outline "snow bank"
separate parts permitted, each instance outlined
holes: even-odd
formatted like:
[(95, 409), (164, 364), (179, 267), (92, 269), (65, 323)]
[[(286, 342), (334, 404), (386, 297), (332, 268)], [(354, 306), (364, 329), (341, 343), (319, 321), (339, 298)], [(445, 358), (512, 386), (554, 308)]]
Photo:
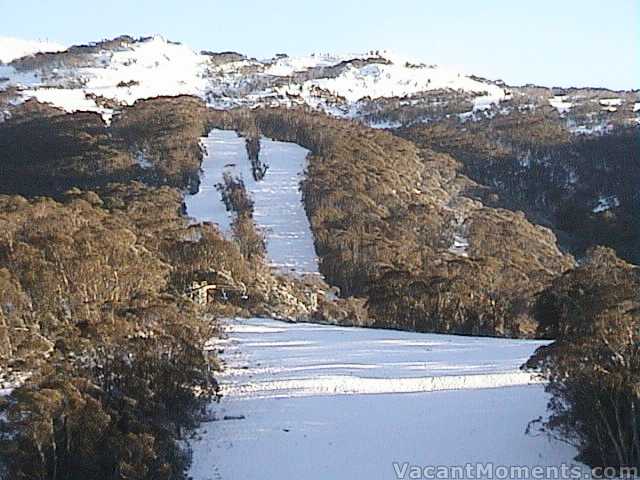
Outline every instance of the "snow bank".
[(44, 68), (37, 72), (18, 72), (13, 69), (7, 69), (4, 76), (9, 79), (9, 85), (15, 85), (25, 89), (22, 94), (24, 98), (36, 98), (69, 112), (78, 111), (94, 111), (100, 113), (108, 123), (113, 113), (111, 110), (101, 107), (88, 96), (93, 95), (108, 98), (120, 103), (129, 105), (140, 99), (166, 95), (173, 96), (182, 94), (204, 96), (207, 82), (204, 78), (208, 63), (208, 57), (196, 53), (186, 46), (170, 42), (159, 36), (155, 36), (141, 41), (134, 42), (118, 50), (87, 54), (84, 66), (72, 68), (61, 66), (51, 69)]
[[(499, 374), (457, 375), (435, 377), (425, 377), (394, 379), (368, 378), (345, 375), (250, 383), (245, 385), (232, 385), (224, 390), (225, 394), (235, 397), (284, 398), (307, 396), (328, 395), (351, 395), (429, 392), (448, 390), (485, 389), (529, 385), (540, 383), (539, 379), (534, 375), (522, 372)], [(342, 366), (338, 365), (332, 368), (367, 369), (363, 367), (350, 365)]]
[(422, 392), (445, 390), (492, 388), (538, 383), (537, 378), (518, 369), (543, 342), (400, 332), (387, 330), (348, 328), (309, 324), (287, 324), (273, 320), (255, 319), (234, 321), (228, 327), (229, 340), (225, 352), (234, 355), (234, 362), (224, 376), (226, 381), (225, 392), (234, 397), (258, 396), (265, 397)]
[(89, 68), (82, 73), (88, 78), (84, 90), (131, 105), (138, 99), (164, 95), (173, 95), (188, 94), (203, 97), (206, 85), (204, 77), (207, 60), (205, 56), (196, 53), (186, 46), (169, 42), (158, 35), (148, 40), (131, 44), (130, 49), (113, 52), (108, 61), (108, 66)]
[(264, 72), (266, 75), (283, 76), (289, 76), (296, 72), (298, 72), (313, 68), (322, 67), (329, 67), (350, 59), (355, 57), (347, 55), (319, 54), (312, 54), (308, 56), (298, 56), (294, 57), (284, 56), (273, 61), (267, 60), (270, 64)]

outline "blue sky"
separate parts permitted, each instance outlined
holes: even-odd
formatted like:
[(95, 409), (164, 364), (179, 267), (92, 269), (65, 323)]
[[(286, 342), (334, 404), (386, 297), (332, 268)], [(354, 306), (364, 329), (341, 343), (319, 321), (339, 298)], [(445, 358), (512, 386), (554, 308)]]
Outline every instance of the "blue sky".
[(100, 2), (72, 0), (0, 0), (0, 13), (3, 18), (0, 36), (49, 39), (67, 44), (80, 43), (126, 34), (137, 36), (158, 33), (197, 49), (234, 50), (258, 57), (267, 57), (279, 52), (302, 54), (313, 52), (353, 52), (387, 48), (432, 63), (463, 66), (466, 71), (491, 78), (501, 78), (511, 84), (534, 83), (550, 86), (600, 86), (614, 88), (640, 88), (640, 0), (331, 0), (316, 2), (297, 0), (182, 0), (178, 1), (150, 0), (109, 0)]

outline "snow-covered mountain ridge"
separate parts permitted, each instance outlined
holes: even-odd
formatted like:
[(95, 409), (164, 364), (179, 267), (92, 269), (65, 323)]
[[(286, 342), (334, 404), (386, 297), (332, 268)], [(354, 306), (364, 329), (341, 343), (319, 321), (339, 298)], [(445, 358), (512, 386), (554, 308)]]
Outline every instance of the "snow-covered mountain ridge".
[(428, 90), (447, 89), (471, 92), (482, 98), (480, 105), (498, 101), (506, 96), (504, 88), (474, 80), (462, 74), (439, 67), (413, 64), (385, 52), (350, 55), (315, 55), (292, 58), (282, 55), (266, 60), (249, 59), (243, 56), (222, 57), (217, 54), (197, 53), (187, 47), (158, 36), (139, 40), (124, 37), (117, 42), (99, 43), (83, 49), (76, 47), (58, 55), (43, 54), (21, 59), (1, 68), (4, 87), (17, 86), (25, 98), (33, 97), (69, 110), (88, 109), (103, 110), (95, 100), (88, 100), (86, 95), (96, 95), (129, 105), (137, 99), (160, 95), (191, 94), (203, 97), (214, 107), (229, 107), (238, 105), (277, 104), (307, 104), (347, 115), (355, 103), (364, 98), (404, 96)]
[[(531, 87), (526, 90), (509, 88), (501, 81), (490, 81), (445, 67), (415, 62), (387, 51), (378, 51), (347, 55), (317, 54), (301, 57), (291, 57), (281, 54), (266, 60), (253, 59), (237, 53), (196, 52), (187, 46), (157, 36), (139, 39), (123, 37), (59, 51), (62, 47), (45, 44), (22, 51), (28, 56), (16, 59), (14, 54), (0, 57), (6, 64), (0, 64), (0, 109), (4, 90), (6, 102), (21, 102), (32, 97), (69, 111), (97, 111), (108, 121), (119, 105), (131, 104), (140, 99), (157, 96), (186, 94), (200, 96), (212, 107), (225, 109), (240, 106), (284, 106), (305, 105), (342, 117), (358, 118), (373, 126), (390, 127), (418, 121), (430, 121), (446, 116), (459, 116), (461, 121), (508, 112), (516, 108), (556, 108), (562, 116), (586, 102), (600, 114), (613, 116), (621, 110), (637, 121), (638, 101), (637, 94), (584, 96)], [(589, 120), (586, 125), (576, 121), (575, 129), (583, 134), (607, 125)], [(0, 53), (11, 50), (11, 40), (0, 38)], [(388, 109), (419, 112), (408, 115), (389, 114)]]
[(9, 37), (0, 36), (0, 63), (8, 63), (14, 60), (41, 52), (57, 52), (64, 51), (66, 47), (54, 42), (35, 40), (26, 40)]

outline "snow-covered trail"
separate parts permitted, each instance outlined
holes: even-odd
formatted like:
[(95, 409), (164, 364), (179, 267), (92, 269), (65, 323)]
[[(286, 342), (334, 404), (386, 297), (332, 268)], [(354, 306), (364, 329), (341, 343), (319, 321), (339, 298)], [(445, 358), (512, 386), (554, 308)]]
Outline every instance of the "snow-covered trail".
[(262, 137), (259, 160), (268, 167), (264, 178), (258, 181), (254, 179), (244, 140), (233, 131), (223, 130), (213, 130), (203, 142), (207, 152), (202, 167), (203, 171), (199, 193), (185, 198), (188, 214), (197, 220), (217, 223), (224, 232), (229, 232), (231, 216), (226, 210), (216, 185), (222, 182), (224, 172), (240, 177), (254, 202), (254, 218), (259, 227), (265, 232), (267, 241), (267, 255), (272, 265), (283, 271), (293, 271), (299, 273), (318, 273), (318, 262), (308, 219), (301, 200), (300, 184), (304, 171), (308, 150), (294, 143), (278, 142)]
[(441, 335), (308, 324), (291, 324), (265, 319), (231, 320), (227, 327), (228, 337), (213, 346), (221, 351), (227, 368), (220, 378), (225, 396), (213, 409), (218, 420), (204, 425), (199, 440), (193, 442), (194, 462), (191, 473), (194, 480), (227, 479), (396, 479), (392, 462), (407, 462), (417, 465), (459, 465), (492, 462), (498, 465), (558, 465), (571, 462), (575, 452), (571, 447), (542, 437), (524, 434), (529, 421), (545, 414), (547, 396), (537, 380), (517, 369), (542, 342)]

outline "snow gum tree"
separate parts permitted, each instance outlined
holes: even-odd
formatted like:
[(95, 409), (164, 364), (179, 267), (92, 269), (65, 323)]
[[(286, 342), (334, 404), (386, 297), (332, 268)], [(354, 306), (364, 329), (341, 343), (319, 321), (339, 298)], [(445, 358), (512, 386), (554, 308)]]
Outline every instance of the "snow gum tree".
[(554, 343), (538, 350), (527, 365), (541, 367), (543, 376), (549, 382), (547, 390), (553, 395), (549, 405), (550, 417), (542, 426), (548, 433), (560, 437), (577, 446), (581, 460), (592, 466), (615, 467), (640, 467), (640, 270), (616, 257), (612, 250), (600, 247), (591, 252), (583, 265), (558, 278), (539, 297), (537, 307), (540, 335), (557, 338)]

